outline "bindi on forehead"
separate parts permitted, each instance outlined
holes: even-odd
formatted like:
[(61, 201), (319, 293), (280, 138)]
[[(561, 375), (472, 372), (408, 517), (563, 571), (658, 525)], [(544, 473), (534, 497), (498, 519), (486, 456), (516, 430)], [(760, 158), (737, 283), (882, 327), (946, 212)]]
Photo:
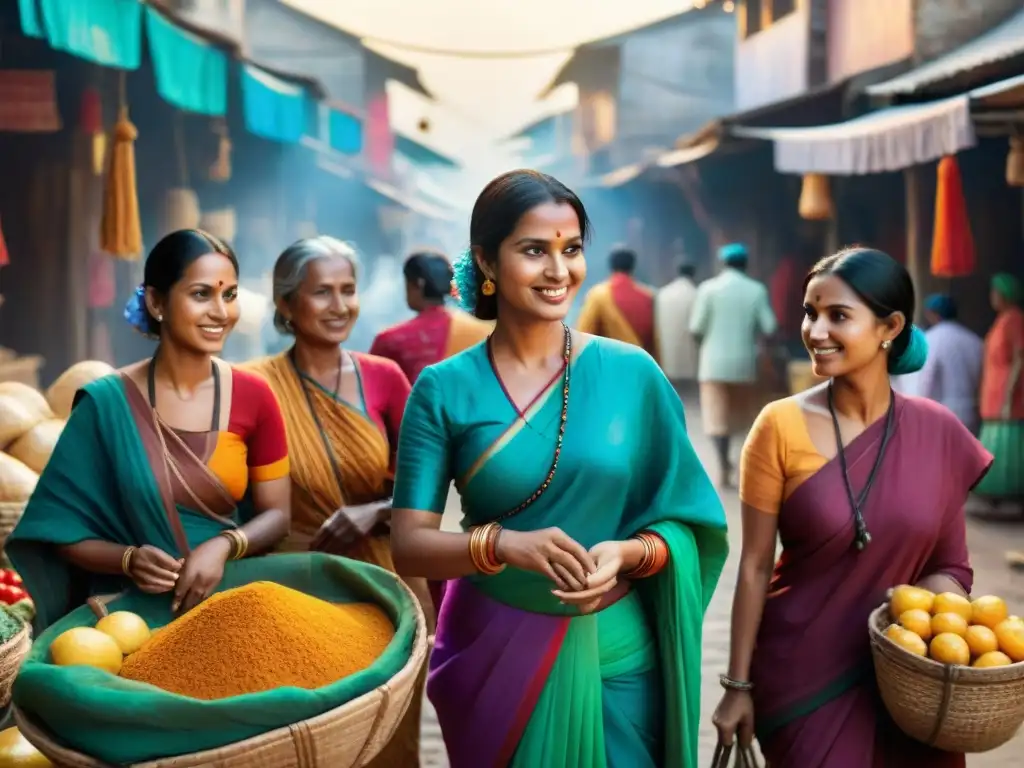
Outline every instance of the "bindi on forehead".
[(556, 237), (561, 238), (562, 235), (560, 231), (558, 230), (556, 230), (555, 235), (556, 233)]

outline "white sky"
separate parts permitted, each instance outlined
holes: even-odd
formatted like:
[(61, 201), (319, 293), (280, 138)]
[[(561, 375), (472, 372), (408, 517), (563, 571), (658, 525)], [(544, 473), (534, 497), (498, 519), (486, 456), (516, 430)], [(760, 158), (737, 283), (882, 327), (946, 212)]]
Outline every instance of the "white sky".
[[(572, 86), (559, 89), (545, 102), (536, 99), (578, 44), (671, 16), (689, 8), (692, 0), (283, 0), (288, 4), (362, 37), (379, 53), (419, 69), (421, 81), (439, 102), (432, 105), (417, 94), (395, 83), (390, 86), (392, 124), (399, 130), (444, 153), (468, 163), (476, 175), (502, 171), (510, 161), (495, 149), (495, 142), (535, 119), (574, 106), (577, 92)], [(480, 60), (411, 52), (375, 41), (385, 40), (449, 50), (474, 51), (536, 51), (562, 48), (565, 52), (530, 58)], [(416, 126), (423, 117), (431, 122), (430, 134), (421, 134)]]

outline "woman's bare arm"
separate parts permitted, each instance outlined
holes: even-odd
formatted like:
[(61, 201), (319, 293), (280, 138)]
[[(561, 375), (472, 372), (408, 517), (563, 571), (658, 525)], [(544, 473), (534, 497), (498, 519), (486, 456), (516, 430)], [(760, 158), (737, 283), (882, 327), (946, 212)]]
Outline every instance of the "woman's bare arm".
[(254, 483), (252, 487), (252, 499), (256, 513), (253, 518), (241, 527), (248, 541), (247, 555), (263, 553), (273, 548), (288, 535), (290, 529), (291, 513), (291, 481), (290, 476), (269, 481)]
[(470, 556), (469, 545), (470, 535), (464, 533), (444, 532), (440, 530), (442, 515), (430, 512), (405, 509), (394, 509), (391, 514), (391, 535), (392, 555), (396, 571), (403, 576), (411, 576), (440, 581), (463, 577), (478, 572)]
[(950, 592), (961, 595), (965, 597), (969, 597), (969, 595), (961, 584), (953, 578), (947, 575), (940, 573), (936, 573), (925, 577), (918, 582), (916, 586), (930, 591), (936, 594)]
[(86, 540), (57, 547), (58, 555), (71, 564), (88, 572), (99, 574), (122, 574), (122, 563), (127, 546), (99, 540)]
[(737, 585), (735, 590), (732, 613), (729, 677), (738, 681), (748, 681), (751, 663), (775, 559), (777, 531), (777, 515), (768, 514), (743, 503), (742, 508), (742, 546)]

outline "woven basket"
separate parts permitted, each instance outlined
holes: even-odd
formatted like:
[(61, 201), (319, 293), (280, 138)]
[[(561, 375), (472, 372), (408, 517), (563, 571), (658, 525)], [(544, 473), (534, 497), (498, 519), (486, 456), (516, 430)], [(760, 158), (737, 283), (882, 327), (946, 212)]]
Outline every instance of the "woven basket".
[(417, 627), (411, 655), (405, 666), (387, 683), (335, 709), (313, 718), (215, 749), (116, 767), (64, 746), (39, 723), (14, 706), (15, 721), (21, 732), (34, 746), (60, 768), (361, 768), (377, 755), (393, 736), (414, 697), (423, 694), (416, 683), (428, 653), (428, 641), (424, 615), (411, 591), (402, 583), (417, 611)]
[(13, 685), (21, 664), (31, 648), (31, 636), (29, 627), (26, 623), (17, 634), (0, 647), (0, 707), (5, 707), (10, 702)]
[(17, 525), (27, 505), (27, 502), (0, 502), (0, 551), (5, 545), (7, 539)]
[(869, 631), (877, 682), (883, 700), (890, 715), (902, 731), (916, 740), (949, 752), (979, 753), (996, 749), (1010, 740), (1024, 721), (1024, 662), (1002, 667), (980, 669), (956, 665), (946, 665), (911, 653), (884, 636), (884, 631), (891, 623), (887, 603), (873, 612), (869, 620)]

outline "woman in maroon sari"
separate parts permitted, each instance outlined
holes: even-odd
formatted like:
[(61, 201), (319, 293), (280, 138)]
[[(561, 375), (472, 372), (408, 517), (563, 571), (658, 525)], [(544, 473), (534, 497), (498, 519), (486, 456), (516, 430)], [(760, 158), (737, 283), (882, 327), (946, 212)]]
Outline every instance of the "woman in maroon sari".
[[(749, 745), (755, 733), (772, 768), (962, 768), (965, 756), (934, 750), (901, 734), (887, 716), (875, 688), (866, 619), (893, 586), (910, 582), (938, 592), (969, 594), (973, 578), (965, 538), (964, 500), (991, 464), (992, 457), (949, 410), (931, 401), (893, 393), (888, 375), (914, 372), (923, 366), (928, 352), (923, 334), (910, 323), (916, 298), (907, 270), (880, 251), (855, 248), (821, 260), (805, 278), (802, 335), (817, 374), (830, 380), (799, 395), (769, 404), (759, 416), (744, 447), (741, 469), (743, 544), (733, 615), (729, 672), (720, 678), (726, 692), (714, 716), (721, 743)], [(773, 568), (778, 535), (784, 551)]]

